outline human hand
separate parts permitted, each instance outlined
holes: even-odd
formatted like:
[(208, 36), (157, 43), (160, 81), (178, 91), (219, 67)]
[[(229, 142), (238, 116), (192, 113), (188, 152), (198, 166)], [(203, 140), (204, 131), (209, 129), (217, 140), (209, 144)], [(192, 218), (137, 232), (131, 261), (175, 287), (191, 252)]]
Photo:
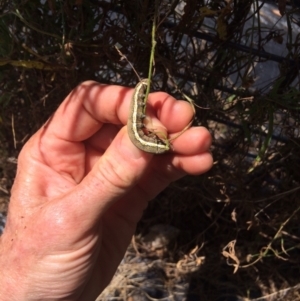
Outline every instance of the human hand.
[[(129, 139), (125, 126), (133, 89), (119, 86), (103, 85), (93, 82), (85, 82), (72, 91), (55, 113), (39, 131), (27, 142), (20, 154), (18, 161), (18, 168), (10, 202), (6, 228), (0, 240), (0, 255), (1, 273), (0, 300), (81, 300), (85, 301), (94, 300), (110, 281), (127, 248), (136, 226), (149, 201), (172, 182), (187, 174), (201, 174), (212, 167), (212, 158), (208, 150), (212, 141), (209, 133), (204, 127), (195, 127), (188, 130), (173, 141), (173, 151), (163, 155), (153, 155), (145, 153), (136, 148)], [(153, 119), (154, 126), (161, 122), (171, 135), (176, 136), (189, 122), (194, 114), (188, 102), (178, 101), (166, 93), (157, 92), (149, 95), (150, 114)]]

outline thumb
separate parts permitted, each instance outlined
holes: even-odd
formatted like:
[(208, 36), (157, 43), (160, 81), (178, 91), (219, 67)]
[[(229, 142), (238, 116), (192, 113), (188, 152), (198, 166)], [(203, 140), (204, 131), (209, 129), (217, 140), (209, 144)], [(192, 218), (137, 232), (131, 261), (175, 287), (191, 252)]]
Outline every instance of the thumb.
[(83, 206), (88, 212), (89, 218), (91, 218), (91, 213), (96, 218), (98, 218), (115, 202), (126, 195), (137, 183), (146, 170), (153, 156), (138, 149), (130, 140), (125, 127), (123, 127), (114, 139), (112, 143), (100, 159), (94, 166), (91, 171), (76, 188), (75, 194), (84, 196), (83, 202)]

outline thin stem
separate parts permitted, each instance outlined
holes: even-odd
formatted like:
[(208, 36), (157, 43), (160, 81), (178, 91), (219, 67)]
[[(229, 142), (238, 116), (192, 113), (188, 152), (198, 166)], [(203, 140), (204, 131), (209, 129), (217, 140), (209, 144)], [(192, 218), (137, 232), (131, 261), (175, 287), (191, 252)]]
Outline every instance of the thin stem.
[[(151, 50), (149, 64), (148, 79), (148, 83), (145, 96), (145, 102), (147, 101), (150, 90), (151, 79), (153, 70), (154, 62), (154, 58), (156, 43), (155, 36), (156, 28), (157, 10), (157, 2), (156, 0), (155, 7), (155, 11), (152, 25), (151, 42)], [(144, 110), (146, 110), (146, 105), (145, 108)]]

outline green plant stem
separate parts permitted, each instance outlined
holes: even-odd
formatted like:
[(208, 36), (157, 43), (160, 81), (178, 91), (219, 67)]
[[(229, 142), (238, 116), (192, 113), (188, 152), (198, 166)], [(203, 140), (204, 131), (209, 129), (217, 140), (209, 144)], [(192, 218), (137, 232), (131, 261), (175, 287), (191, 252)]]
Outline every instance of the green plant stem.
[[(146, 99), (147, 101), (150, 90), (151, 79), (153, 70), (154, 62), (154, 58), (156, 43), (155, 37), (156, 27), (157, 8), (157, 4), (156, 2), (155, 12), (152, 25), (151, 40), (151, 50), (149, 64), (148, 79), (148, 83), (145, 96), (145, 101)], [(146, 106), (145, 107), (146, 109)]]

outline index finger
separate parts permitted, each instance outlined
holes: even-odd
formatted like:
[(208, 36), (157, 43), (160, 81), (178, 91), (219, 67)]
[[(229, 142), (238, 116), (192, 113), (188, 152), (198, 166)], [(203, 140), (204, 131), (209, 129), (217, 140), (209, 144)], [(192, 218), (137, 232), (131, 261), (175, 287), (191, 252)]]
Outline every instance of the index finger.
[[(78, 86), (71, 92), (60, 106), (49, 123), (48, 130), (58, 138), (69, 141), (77, 142), (86, 140), (99, 130), (104, 123), (110, 123), (116, 125), (123, 125), (127, 124), (130, 103), (134, 89), (116, 85), (106, 85), (91, 81), (87, 81)], [(149, 94), (149, 106), (151, 109), (151, 117), (156, 116), (158, 121), (162, 123), (170, 132), (175, 132), (179, 129), (184, 127), (190, 120), (193, 114), (191, 109), (187, 103), (183, 104), (164, 92), (158, 92)], [(176, 115), (176, 118), (170, 118), (170, 115)]]
[(99, 130), (100, 130), (104, 123), (110, 123), (118, 125), (122, 124), (119, 111), (123, 111), (127, 101), (123, 101), (130, 98), (131, 90), (130, 88), (114, 85), (108, 85), (102, 84), (92, 81), (87, 81), (76, 87), (66, 98), (49, 121), (48, 129), (48, 133), (51, 132), (58, 138), (69, 141), (77, 142), (86, 140)]

